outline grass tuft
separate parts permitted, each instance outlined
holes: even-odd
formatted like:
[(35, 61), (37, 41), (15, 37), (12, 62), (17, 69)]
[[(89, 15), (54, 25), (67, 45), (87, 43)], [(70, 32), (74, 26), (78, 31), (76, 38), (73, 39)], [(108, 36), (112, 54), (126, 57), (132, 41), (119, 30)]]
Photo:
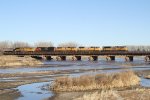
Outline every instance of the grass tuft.
[(89, 76), (85, 75), (78, 77), (65, 77), (57, 78), (54, 82), (51, 87), (52, 90), (57, 92), (64, 91), (83, 91), (87, 90), (102, 89), (109, 89), (116, 88), (129, 87), (134, 86), (139, 84), (140, 80), (140, 78), (131, 71), (126, 71), (128, 72), (123, 72), (111, 74), (98, 74), (94, 76), (90, 75)]

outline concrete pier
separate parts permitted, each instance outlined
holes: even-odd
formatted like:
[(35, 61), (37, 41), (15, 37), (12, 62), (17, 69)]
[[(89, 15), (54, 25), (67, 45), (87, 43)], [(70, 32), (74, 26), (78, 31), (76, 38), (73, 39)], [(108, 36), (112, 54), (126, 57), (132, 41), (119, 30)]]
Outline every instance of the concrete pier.
[(66, 60), (66, 56), (57, 56), (56, 59), (58, 61), (65, 61)]
[(81, 60), (81, 56), (73, 56), (72, 59), (73, 61), (77, 61), (75, 60), (80, 61)]
[(51, 60), (54, 59), (50, 56), (45, 56), (46, 58), (46, 60)]
[(40, 56), (32, 56), (30, 57), (34, 58), (38, 60), (42, 60), (43, 58)]
[(91, 61), (97, 61), (98, 60), (98, 56), (90, 56), (89, 59)]
[(115, 61), (115, 56), (107, 56), (106, 59), (108, 61)]
[(149, 62), (150, 60), (150, 56), (146, 56), (145, 59), (146, 62)]
[(126, 56), (125, 59), (127, 61), (131, 61), (132, 63), (133, 59), (133, 56)]

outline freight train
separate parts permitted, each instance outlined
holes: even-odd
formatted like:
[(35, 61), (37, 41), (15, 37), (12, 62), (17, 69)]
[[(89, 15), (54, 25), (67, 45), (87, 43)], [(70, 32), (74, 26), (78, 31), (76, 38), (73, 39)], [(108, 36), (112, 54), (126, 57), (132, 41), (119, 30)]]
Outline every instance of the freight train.
[(38, 47), (34, 48), (30, 47), (23, 47), (12, 49), (10, 51), (10, 49), (3, 51), (6, 52), (124, 52), (128, 51), (128, 48), (125, 46), (105, 46), (101, 48), (99, 47), (77, 47), (79, 48), (73, 47)]

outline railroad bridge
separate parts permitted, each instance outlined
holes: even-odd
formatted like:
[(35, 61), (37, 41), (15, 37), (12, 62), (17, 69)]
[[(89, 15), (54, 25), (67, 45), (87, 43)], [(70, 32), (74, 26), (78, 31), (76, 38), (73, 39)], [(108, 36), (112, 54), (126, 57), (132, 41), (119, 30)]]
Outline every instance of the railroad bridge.
[(34, 58), (41, 59), (43, 57), (44, 57), (48, 60), (50, 60), (54, 58), (52, 57), (56, 57), (56, 60), (67, 60), (65, 59), (69, 56), (71, 56), (72, 60), (82, 60), (82, 57), (85, 56), (89, 58), (89, 60), (93, 60), (94, 61), (98, 60), (99, 56), (107, 57), (106, 58), (107, 61), (111, 60), (109, 61), (114, 61), (116, 57), (124, 57), (125, 59), (125, 61), (133, 61), (134, 59), (134, 57), (140, 56), (144, 56), (145, 61), (150, 61), (150, 52), (142, 52), (136, 51), (132, 52), (134, 51), (130, 52), (129, 51), (123, 52), (117, 52), (119, 51), (115, 52), (93, 52), (89, 51), (87, 52), (5, 52), (2, 54), (6, 55), (10, 55), (25, 56), (30, 56)]

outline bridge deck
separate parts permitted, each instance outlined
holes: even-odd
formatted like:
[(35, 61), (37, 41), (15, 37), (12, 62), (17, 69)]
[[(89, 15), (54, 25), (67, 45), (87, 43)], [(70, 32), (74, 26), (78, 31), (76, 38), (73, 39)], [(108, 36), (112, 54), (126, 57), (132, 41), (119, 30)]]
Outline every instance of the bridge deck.
[(21, 56), (30, 55), (32, 56), (33, 55), (38, 55), (53, 56), (60, 56), (58, 55), (71, 56), (72, 55), (73, 57), (73, 55), (77, 56), (81, 55), (79, 56), (89, 56), (87, 55), (91, 56), (90, 55), (100, 56), (104, 56), (108, 55), (113, 56), (111, 55), (116, 56), (150, 56), (150, 52), (5, 52), (2, 54), (7, 55), (23, 55)]

